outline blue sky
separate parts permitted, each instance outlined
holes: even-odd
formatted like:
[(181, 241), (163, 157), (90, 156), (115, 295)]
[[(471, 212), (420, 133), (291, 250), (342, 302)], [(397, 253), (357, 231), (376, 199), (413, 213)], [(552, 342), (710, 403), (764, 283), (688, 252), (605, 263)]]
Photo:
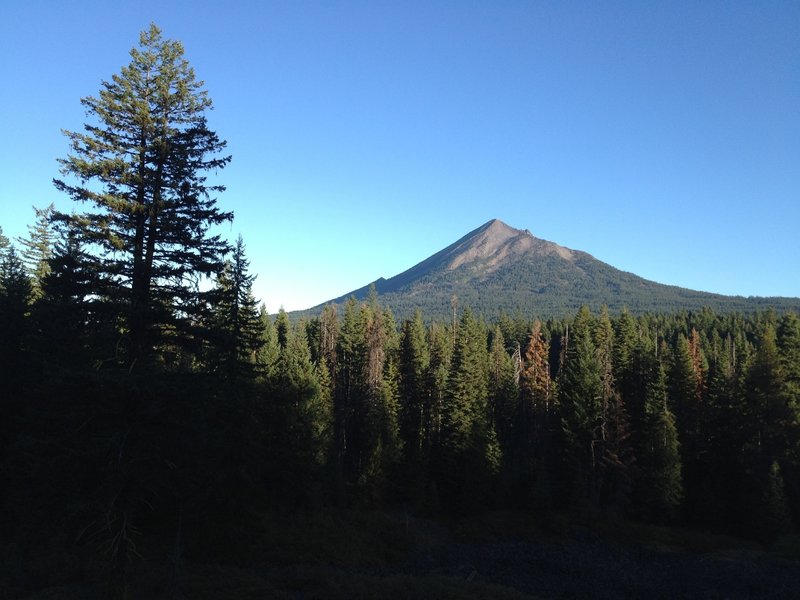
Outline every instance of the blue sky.
[(155, 21), (167, 37), (183, 41), (188, 57), (215, 103), (209, 124), (227, 142), (234, 161), (219, 177), (229, 188), (219, 199), (220, 208), (235, 211), (235, 222), (223, 232), (233, 240), (241, 232), (257, 279), (256, 290), (271, 312), (309, 307), (378, 279), (397, 274), (492, 218), (594, 256), (617, 267), (660, 282), (728, 294), (800, 296), (800, 2), (426, 2), (418, 1), (312, 2), (60, 2), (8, 1), (0, 6), (0, 108), (3, 136), (0, 146), (0, 224), (7, 236), (24, 235), (35, 206), (74, 207), (51, 186), (69, 146), (60, 129), (79, 129), (85, 119), (79, 98), (92, 94), (126, 63), (140, 31)]

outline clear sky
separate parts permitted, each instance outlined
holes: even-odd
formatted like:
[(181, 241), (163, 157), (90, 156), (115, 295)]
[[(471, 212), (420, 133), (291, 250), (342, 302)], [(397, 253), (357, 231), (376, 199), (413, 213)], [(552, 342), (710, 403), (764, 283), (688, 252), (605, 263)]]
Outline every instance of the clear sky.
[(227, 142), (234, 161), (220, 176), (229, 189), (219, 199), (220, 208), (235, 211), (235, 222), (224, 230), (231, 240), (242, 233), (257, 281), (256, 291), (270, 311), (303, 309), (404, 270), (492, 218), (594, 256), (617, 267), (660, 282), (728, 294), (800, 296), (800, 2), (680, 2), (392, 1), (336, 2), (70, 1), (6, 0), (0, 4), (0, 224), (7, 236), (24, 236), (35, 206), (74, 207), (50, 183), (69, 147), (60, 129), (80, 129), (85, 118), (79, 98), (95, 94), (127, 61), (140, 31), (155, 21), (169, 38), (179, 39), (214, 102), (209, 125)]

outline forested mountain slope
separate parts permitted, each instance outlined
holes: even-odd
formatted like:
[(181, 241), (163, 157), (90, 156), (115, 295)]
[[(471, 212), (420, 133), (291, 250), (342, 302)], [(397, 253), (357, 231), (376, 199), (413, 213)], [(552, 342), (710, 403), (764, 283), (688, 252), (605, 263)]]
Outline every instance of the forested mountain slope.
[[(351, 296), (364, 300), (373, 285), (380, 300), (402, 318), (410, 316), (418, 308), (429, 318), (442, 319), (451, 313), (451, 302), (455, 295), (460, 306), (467, 306), (488, 318), (494, 318), (503, 313), (557, 317), (573, 312), (584, 304), (597, 311), (605, 303), (613, 313), (626, 307), (635, 314), (677, 310), (697, 310), (706, 306), (718, 311), (753, 311), (759, 309), (800, 309), (800, 299), (727, 296), (660, 284), (620, 270), (597, 259), (585, 252), (573, 250), (535, 237), (527, 230), (515, 229), (495, 218), (454, 243), (402, 273), (388, 279), (382, 278), (329, 302), (340, 306)], [(320, 313), (321, 305), (303, 312), (310, 315)]]

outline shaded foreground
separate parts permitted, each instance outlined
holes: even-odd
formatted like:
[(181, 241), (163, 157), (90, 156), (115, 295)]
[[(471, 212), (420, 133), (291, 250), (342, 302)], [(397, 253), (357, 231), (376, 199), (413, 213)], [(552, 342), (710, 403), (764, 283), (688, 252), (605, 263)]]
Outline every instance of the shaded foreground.
[[(138, 560), (132, 568), (129, 591), (130, 598), (468, 598), (761, 598), (796, 598), (800, 571), (800, 541), (794, 535), (767, 549), (755, 543), (674, 528), (646, 526), (594, 516), (592, 521), (554, 514), (542, 522), (520, 513), (496, 512), (459, 520), (437, 521), (413, 517), (405, 513), (327, 510), (265, 517), (242, 543), (239, 557), (183, 557), (169, 540), (163, 539), (146, 549), (150, 560)], [(100, 563), (83, 562), (78, 553), (35, 557), (12, 556), (10, 546), (4, 546), (0, 560), (4, 566), (0, 595), (4, 598), (103, 598), (108, 592)]]

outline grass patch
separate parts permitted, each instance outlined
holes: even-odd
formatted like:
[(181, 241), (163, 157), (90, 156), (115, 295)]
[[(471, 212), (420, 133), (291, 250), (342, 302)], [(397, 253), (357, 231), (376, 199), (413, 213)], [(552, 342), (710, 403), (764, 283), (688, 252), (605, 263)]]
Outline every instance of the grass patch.
[(284, 515), (270, 514), (265, 516), (262, 524), (263, 534), (255, 557), (259, 562), (280, 565), (304, 564), (309, 565), (320, 565), (378, 566), (401, 559), (416, 541), (401, 519), (384, 512), (324, 509), (315, 511), (303, 511)]
[[(727, 535), (706, 532), (683, 528), (647, 524), (628, 520), (599, 512), (572, 514), (552, 511), (546, 514), (538, 514), (510, 511), (490, 511), (447, 523), (457, 540), (471, 542), (489, 542), (506, 539), (569, 539), (579, 535), (587, 535), (624, 545), (640, 544), (663, 550), (678, 550), (701, 553), (758, 552), (764, 550), (758, 542)], [(773, 547), (774, 552), (782, 556), (800, 558), (800, 536), (792, 535), (781, 538)]]
[(681, 528), (647, 524), (606, 516), (594, 517), (590, 522), (584, 524), (587, 529), (602, 538), (623, 544), (644, 544), (660, 550), (679, 550), (697, 553), (728, 553), (732, 551), (761, 551), (761, 547), (757, 542), (726, 535)]
[(568, 522), (565, 516), (559, 513), (536, 514), (517, 511), (490, 511), (463, 518), (448, 524), (459, 541), (476, 542), (489, 542), (505, 539), (530, 539), (558, 537), (564, 534), (568, 529)]
[(775, 556), (789, 560), (800, 561), (800, 535), (796, 534), (787, 534), (778, 538), (769, 548), (769, 553)]

